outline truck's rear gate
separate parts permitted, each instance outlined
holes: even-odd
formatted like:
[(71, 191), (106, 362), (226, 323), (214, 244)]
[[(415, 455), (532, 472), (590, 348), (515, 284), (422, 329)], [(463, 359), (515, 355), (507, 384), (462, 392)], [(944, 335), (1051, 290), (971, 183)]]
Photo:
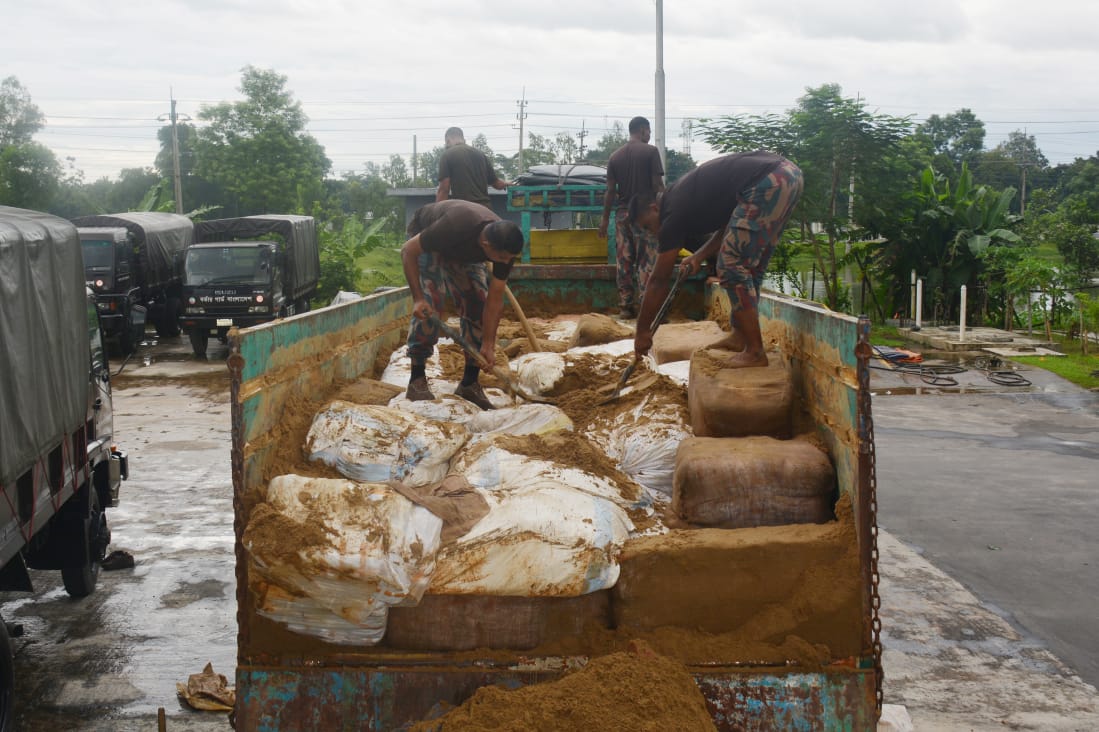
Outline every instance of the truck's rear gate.
[[(412, 308), (406, 288), (231, 334), (234, 497), (238, 599), (237, 729), (357, 729), (389, 730), (423, 717), (440, 699), (457, 705), (484, 684), (520, 685), (555, 678), (575, 657), (530, 653), (450, 652), (388, 647), (346, 648), (293, 633), (257, 614), (241, 537), (252, 509), (262, 500), (267, 484), (285, 455), (283, 416), (303, 394), (321, 396), (339, 382), (381, 372), (378, 360), (404, 341)], [(840, 646), (852, 652), (832, 665), (813, 668), (782, 664), (766, 665), (753, 658), (715, 657), (688, 667), (703, 691), (718, 729), (874, 729), (880, 702), (880, 649), (877, 644), (873, 451), (865, 349), (856, 346), (868, 343), (869, 322), (767, 294), (760, 305), (766, 340), (781, 344), (800, 395), (835, 466), (841, 496), (851, 498), (857, 538), (861, 609)], [(616, 304), (612, 266), (517, 267), (510, 284), (528, 314), (605, 311)], [(693, 288), (675, 308), (681, 314), (724, 318), (729, 306), (722, 289), (692, 281)], [(507, 612), (509, 601), (537, 610), (563, 601), (532, 598), (466, 598), (467, 607)], [(578, 624), (604, 621), (603, 598), (588, 596), (564, 601)], [(464, 601), (435, 601), (416, 608), (399, 609), (440, 620)], [(393, 637), (415, 637), (415, 626), (402, 628), (394, 611)]]

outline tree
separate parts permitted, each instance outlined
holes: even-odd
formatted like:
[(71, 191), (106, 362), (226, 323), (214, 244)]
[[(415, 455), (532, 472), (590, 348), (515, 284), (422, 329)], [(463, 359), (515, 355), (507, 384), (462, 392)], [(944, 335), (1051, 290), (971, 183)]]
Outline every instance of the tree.
[(1047, 159), (1038, 147), (1034, 137), (1017, 130), (1010, 133), (1007, 139), (992, 149), (981, 154), (973, 171), (974, 177), (977, 181), (997, 189), (1013, 187), (1020, 191), (1019, 199), (1013, 210), (1017, 213), (1024, 214), (1027, 203), (1026, 199), (1030, 190), (1054, 184), (1053, 177), (1050, 173)]
[(669, 184), (675, 181), (691, 170), (698, 166), (690, 155), (686, 153), (681, 153), (675, 150), (669, 149), (666, 150), (665, 181)]
[(0, 148), (16, 145), (22, 145), (31, 142), (33, 135), (43, 127), (45, 118), (39, 108), (33, 104), (29, 93), (13, 75), (0, 82)]
[(972, 168), (977, 158), (984, 148), (985, 127), (983, 122), (978, 119), (970, 109), (964, 108), (942, 117), (934, 114), (916, 128), (915, 134), (926, 138), (935, 156), (934, 167), (941, 172), (955, 174), (959, 171), (962, 163), (966, 163)]
[(954, 187), (949, 178), (929, 167), (923, 171), (910, 202), (905, 208), (896, 212), (901, 223), (896, 234), (878, 250), (878, 265), (890, 275), (895, 302), (907, 302), (908, 275), (913, 270), (926, 279), (926, 296), (939, 316), (952, 317), (957, 314), (957, 293), (962, 285), (976, 286), (983, 271), (981, 258), (990, 247), (1019, 244), (1022, 240), (1011, 228), (1018, 220), (1008, 211), (1015, 189), (997, 192), (988, 187), (975, 185), (965, 163)]
[(390, 187), (397, 188), (407, 187), (412, 184), (412, 180), (404, 160), (400, 155), (392, 154), (388, 162), (380, 169), (380, 176)]
[(622, 122), (614, 121), (610, 130), (601, 137), (594, 147), (590, 149), (585, 157), (588, 162), (594, 165), (606, 165), (611, 154), (628, 141), (628, 136)]
[[(795, 108), (783, 115), (742, 115), (700, 121), (701, 137), (713, 147), (723, 152), (743, 152), (763, 149), (778, 153), (798, 164), (804, 172), (805, 190), (794, 216), (805, 232), (813, 222), (822, 225), (826, 236), (813, 238), (814, 257), (824, 278), (827, 304), (831, 307), (840, 307), (844, 294), (839, 277), (844, 255), (836, 249), (839, 242), (853, 240), (859, 233), (854, 225), (866, 203), (860, 200), (858, 192), (875, 190), (882, 182), (881, 161), (898, 152), (901, 140), (911, 127), (909, 119), (870, 113), (865, 101), (842, 97), (840, 85), (828, 84), (815, 89), (808, 89)], [(849, 198), (852, 185), (857, 194), (853, 202)]]
[(61, 174), (61, 169), (55, 156), (49, 149), (35, 142), (0, 147), (0, 204), (36, 210), (47, 210), (58, 188)]
[(198, 117), (209, 124), (198, 131), (195, 147), (195, 172), (223, 189), (226, 195), (226, 215), (240, 215), (311, 210), (313, 203), (323, 196), (323, 180), (331, 165), (320, 143), (304, 131), (307, 120), (301, 106), (285, 88), (287, 78), (273, 71), (248, 66), (243, 69), (240, 90), (246, 99), (202, 107)]
[(32, 103), (29, 93), (13, 75), (0, 82), (0, 204), (33, 209), (46, 210), (60, 185), (61, 167), (55, 155), (47, 148), (33, 141), (33, 135), (43, 127), (44, 116), (36, 105)]

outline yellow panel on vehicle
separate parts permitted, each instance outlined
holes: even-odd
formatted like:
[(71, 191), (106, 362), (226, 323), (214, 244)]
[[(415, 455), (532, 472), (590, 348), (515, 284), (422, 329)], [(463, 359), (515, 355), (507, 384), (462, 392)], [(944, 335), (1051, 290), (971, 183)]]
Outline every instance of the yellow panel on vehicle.
[(605, 263), (607, 259), (607, 241), (598, 237), (598, 229), (531, 230), (530, 237), (531, 262), (536, 263), (542, 262), (563, 263)]

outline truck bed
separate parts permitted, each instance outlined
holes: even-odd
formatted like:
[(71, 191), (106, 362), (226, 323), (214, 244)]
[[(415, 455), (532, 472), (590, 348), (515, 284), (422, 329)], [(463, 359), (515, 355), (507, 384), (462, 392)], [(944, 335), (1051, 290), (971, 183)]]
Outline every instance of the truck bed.
[[(309, 395), (320, 398), (342, 383), (380, 372), (379, 361), (404, 340), (412, 307), (406, 288), (231, 334), (234, 497), (238, 591), (237, 729), (391, 729), (422, 717), (441, 699), (457, 705), (481, 685), (496, 683), (512, 686), (555, 678), (584, 659), (615, 650), (634, 637), (643, 637), (686, 664), (704, 694), (718, 729), (874, 728), (880, 703), (880, 649), (877, 644), (874, 575), (873, 458), (865, 360), (868, 323), (770, 294), (761, 302), (765, 338), (783, 351), (804, 406), (835, 467), (840, 493), (839, 521), (819, 527), (691, 531), (690, 544), (699, 560), (697, 574), (671, 582), (683, 557), (650, 538), (631, 540), (623, 550), (622, 577), (615, 588), (575, 598), (520, 598), (427, 595), (418, 607), (393, 608), (385, 641), (376, 647), (342, 647), (294, 633), (257, 614), (256, 578), (250, 576), (242, 536), (252, 510), (261, 502), (268, 480), (287, 468), (288, 415)], [(736, 625), (720, 611), (721, 603), (744, 593), (761, 546), (788, 566), (829, 565), (846, 584), (831, 607), (814, 609), (798, 631), (816, 651), (781, 641), (751, 644), (731, 633), (696, 634), (700, 617)], [(605, 311), (614, 300), (613, 267), (517, 267), (510, 286), (529, 313)], [(728, 304), (722, 289), (696, 282), (678, 310), (697, 317), (706, 312), (727, 323)], [(770, 587), (798, 588), (800, 572), (784, 579), (771, 573)], [(715, 578), (714, 558), (731, 568)], [(766, 596), (741, 604), (766, 608)], [(668, 617), (683, 617), (678, 633)]]

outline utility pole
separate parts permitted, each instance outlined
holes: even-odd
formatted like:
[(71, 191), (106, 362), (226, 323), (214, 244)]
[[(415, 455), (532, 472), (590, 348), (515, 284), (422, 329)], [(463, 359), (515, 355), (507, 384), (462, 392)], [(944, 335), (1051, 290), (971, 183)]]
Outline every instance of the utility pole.
[(690, 118), (683, 120), (681, 129), (683, 138), (683, 154), (688, 157), (691, 155), (691, 140), (693, 132), (693, 122)]
[[(173, 91), (170, 86), (170, 113), (168, 117), (171, 125), (171, 132), (175, 210), (178, 215), (183, 213), (181, 182), (180, 162), (177, 123), (181, 116), (186, 122), (191, 119), (186, 115), (178, 115), (176, 111), (176, 102)], [(164, 121), (164, 115), (159, 115), (158, 120)]]
[(525, 99), (525, 87), (524, 85), (521, 99), (517, 102), (519, 109), (517, 116), (519, 123), (519, 143), (517, 176), (522, 174), (524, 170), (523, 159), (524, 123), (527, 114), (525, 110), (527, 103)]
[(579, 140), (578, 153), (578, 159), (583, 161), (585, 152), (585, 137), (589, 134), (585, 127), (585, 121), (582, 121), (582, 128), (578, 135)]
[(416, 187), (417, 175), (417, 163), (418, 159), (417, 150), (417, 135), (413, 134), (412, 173), (412, 185)]
[(665, 80), (663, 64), (663, 0), (655, 0), (656, 10), (656, 55), (655, 92), (655, 145), (658, 149), (660, 156), (662, 168), (666, 171), (667, 167), (665, 143)]

